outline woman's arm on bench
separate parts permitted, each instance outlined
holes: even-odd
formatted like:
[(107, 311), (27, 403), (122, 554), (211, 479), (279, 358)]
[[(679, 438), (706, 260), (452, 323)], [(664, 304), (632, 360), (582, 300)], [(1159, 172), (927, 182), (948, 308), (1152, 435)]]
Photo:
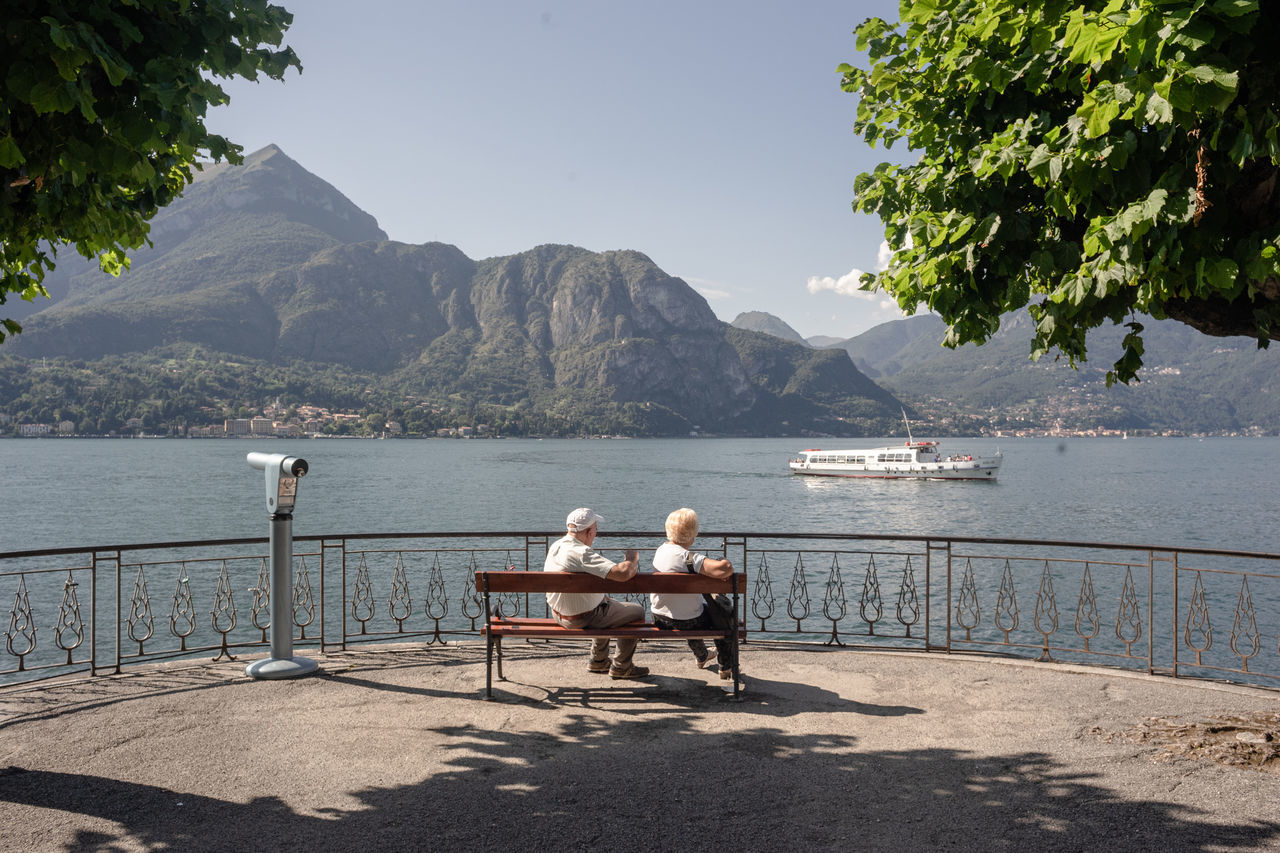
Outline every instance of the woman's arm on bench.
[(716, 579), (729, 577), (734, 571), (731, 561), (727, 559), (714, 559), (709, 557), (705, 557), (702, 562), (700, 568), (699, 573)]

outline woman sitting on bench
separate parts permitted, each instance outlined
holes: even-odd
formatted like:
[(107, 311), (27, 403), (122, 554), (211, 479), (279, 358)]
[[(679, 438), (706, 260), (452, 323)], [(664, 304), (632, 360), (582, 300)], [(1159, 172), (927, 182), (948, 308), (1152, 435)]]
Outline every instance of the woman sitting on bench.
[[(690, 552), (698, 531), (699, 523), (695, 510), (682, 508), (671, 512), (664, 523), (668, 540), (655, 551), (652, 564), (657, 572), (698, 573), (714, 578), (727, 578), (733, 573), (732, 563), (727, 559), (717, 559)], [(673, 594), (651, 593), (651, 608), (655, 625), (664, 629), (710, 629), (715, 628), (703, 596), (698, 594)], [(738, 663), (733, 656), (733, 648), (727, 640), (715, 639), (720, 680), (732, 680)], [(711, 653), (702, 639), (691, 639), (687, 641), (694, 654), (699, 668), (705, 668), (713, 662)]]

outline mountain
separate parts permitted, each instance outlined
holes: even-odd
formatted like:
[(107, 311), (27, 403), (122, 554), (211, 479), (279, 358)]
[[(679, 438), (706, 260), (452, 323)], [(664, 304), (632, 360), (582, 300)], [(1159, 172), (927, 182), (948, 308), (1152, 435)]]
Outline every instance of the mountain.
[(1137, 317), (1144, 327), (1144, 366), (1137, 384), (1107, 388), (1104, 374), (1121, 351), (1125, 327), (1106, 326), (1093, 330), (1086, 340), (1093, 359), (1074, 367), (1050, 354), (1033, 363), (1029, 356), (1034, 323), (1026, 311), (1006, 314), (997, 333), (982, 346), (968, 344), (953, 350), (941, 346), (946, 324), (934, 315), (919, 315), (879, 326), (840, 344), (861, 371), (904, 401), (961, 431), (1017, 430), (1023, 428), (1111, 429), (1116, 431), (1277, 433), (1280, 423), (1280, 348), (1259, 350), (1254, 339), (1208, 337), (1179, 322)]
[(947, 327), (937, 315), (925, 314), (879, 325), (855, 337), (833, 345), (845, 350), (858, 368), (869, 377), (876, 378), (892, 376), (900, 372), (908, 365), (918, 363), (936, 354), (935, 350), (945, 333)]
[[(131, 270), (117, 279), (84, 268), (67, 277), (67, 295), (24, 322), (24, 332), (0, 345), (0, 355), (99, 361), (165, 353), (172, 370), (207, 370), (208, 352), (282, 366), (326, 365), (367, 376), (378, 392), (461, 411), (482, 404), (524, 413), (526, 419), (564, 411), (567, 420), (617, 423), (638, 433), (682, 433), (691, 429), (748, 434), (815, 432), (864, 433), (897, 413), (897, 401), (859, 372), (845, 354), (734, 329), (718, 320), (702, 296), (637, 251), (593, 252), (573, 246), (543, 245), (515, 255), (475, 260), (443, 242), (412, 245), (387, 240), (377, 222), (273, 145), (247, 157), (243, 166), (209, 166), (183, 197), (158, 215), (151, 229), (155, 247), (136, 253)], [(200, 351), (188, 369), (176, 354)]]
[(787, 341), (808, 345), (804, 338), (784, 321), (774, 315), (764, 312), (753, 311), (740, 313), (730, 324), (735, 328), (769, 334)]
[(81, 258), (68, 246), (60, 250), (55, 271), (45, 279), (53, 300), (10, 300), (4, 307), (5, 315), (20, 319), (43, 311), (42, 322), (56, 310), (72, 334), (82, 335), (70, 309), (77, 306), (146, 299), (160, 300), (202, 288), (215, 277), (225, 285), (258, 278), (262, 272), (302, 262), (320, 248), (370, 240), (387, 240), (374, 217), (360, 210), (332, 186), (287, 157), (277, 146), (272, 145), (246, 156), (242, 165), (206, 163), (177, 202), (161, 210), (150, 224), (151, 247), (132, 252), (130, 271), (117, 279), (100, 273), (96, 263)]

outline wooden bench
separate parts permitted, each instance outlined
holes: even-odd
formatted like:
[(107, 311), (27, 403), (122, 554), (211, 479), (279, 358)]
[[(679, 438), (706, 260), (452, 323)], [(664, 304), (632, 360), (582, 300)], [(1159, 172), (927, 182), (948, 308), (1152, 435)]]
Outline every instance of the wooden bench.
[[(681, 641), (697, 638), (710, 640), (727, 639), (737, 660), (738, 643), (746, 637), (745, 621), (742, 617), (741, 602), (745, 602), (746, 574), (738, 573), (719, 579), (693, 573), (640, 573), (626, 581), (613, 581), (586, 573), (533, 571), (478, 571), (475, 575), (476, 589), (484, 598), (485, 625), (482, 631), (487, 640), (486, 661), (486, 698), (492, 698), (492, 671), (496, 649), (498, 679), (503, 680), (501, 639), (507, 637), (567, 639), (590, 638), (635, 638), (644, 640)], [(651, 622), (639, 621), (612, 628), (566, 628), (551, 618), (537, 618), (503, 614), (491, 599), (492, 595), (516, 593), (544, 595), (549, 592), (574, 593), (605, 593), (616, 598), (632, 593), (696, 594), (719, 593), (730, 597), (739, 616), (737, 631), (716, 629), (694, 630), (662, 629)], [(734, 672), (734, 697), (740, 697), (739, 672)], [(545, 597), (535, 604), (545, 609)]]

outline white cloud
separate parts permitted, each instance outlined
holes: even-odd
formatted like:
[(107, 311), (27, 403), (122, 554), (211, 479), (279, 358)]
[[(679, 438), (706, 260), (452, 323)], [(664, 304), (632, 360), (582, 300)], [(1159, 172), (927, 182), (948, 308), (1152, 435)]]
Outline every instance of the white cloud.
[(709, 301), (723, 300), (731, 298), (733, 296), (730, 292), (723, 290), (702, 287), (698, 287), (694, 289), (701, 295)]
[(838, 294), (853, 297), (860, 300), (874, 302), (882, 300), (883, 296), (870, 292), (860, 290), (860, 278), (864, 274), (862, 270), (855, 268), (848, 273), (837, 278), (813, 276), (809, 277), (806, 286), (811, 295), (826, 291), (832, 291)]
[(809, 288), (809, 293), (819, 293), (823, 291), (834, 291), (842, 296), (852, 296), (860, 298), (873, 297), (872, 293), (868, 293), (859, 289), (859, 280), (863, 275), (863, 271), (855, 267), (839, 278), (833, 278), (828, 275), (810, 275), (808, 282), (804, 286)]
[(887, 269), (893, 253), (887, 241), (882, 241), (879, 248), (877, 256), (877, 271), (883, 271)]
[[(894, 253), (886, 241), (882, 241), (879, 247), (877, 255), (877, 271), (883, 271), (887, 269)], [(903, 248), (908, 249), (913, 248), (913, 241), (909, 232), (906, 236), (905, 246)]]
[(708, 301), (731, 299), (735, 294), (719, 282), (708, 279), (693, 277), (684, 277), (683, 280)]
[(857, 331), (850, 334), (855, 334), (880, 323), (900, 319), (905, 316), (898, 306), (896, 300), (887, 294), (859, 289), (859, 281), (864, 272), (855, 267), (848, 273), (837, 278), (813, 276), (807, 280), (808, 293), (817, 294), (827, 291), (854, 299), (854, 305), (849, 309), (850, 315), (841, 319), (857, 318)]

